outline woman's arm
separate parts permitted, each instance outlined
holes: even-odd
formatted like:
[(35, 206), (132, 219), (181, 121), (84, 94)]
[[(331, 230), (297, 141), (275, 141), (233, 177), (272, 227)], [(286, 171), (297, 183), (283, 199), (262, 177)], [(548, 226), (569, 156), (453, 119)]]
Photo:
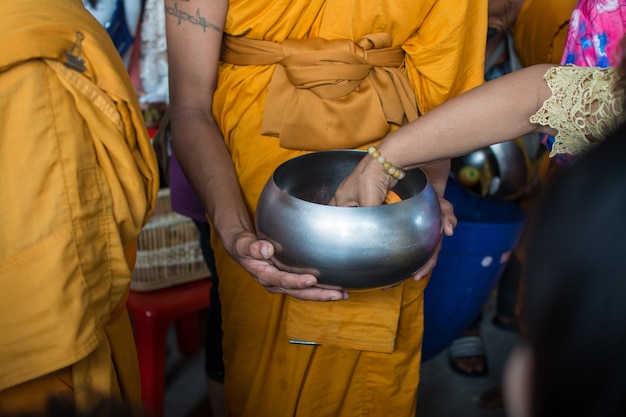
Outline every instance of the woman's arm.
[(316, 277), (306, 274), (300, 275), (280, 271), (270, 261), (275, 249), (270, 242), (257, 239), (251, 218), (246, 208), (232, 160), (221, 133), (212, 115), (212, 99), (217, 81), (217, 73), (224, 25), (228, 8), (228, 0), (165, 0), (170, 87), (170, 107), (173, 148), (184, 172), (203, 204), (218, 236), (231, 257), (250, 273), (254, 278), (270, 292), (285, 293), (301, 299), (318, 300), (334, 300), (343, 299), (348, 296), (341, 291), (316, 288)]
[[(464, 155), (487, 146), (534, 132), (556, 135), (556, 131), (550, 127), (533, 124), (528, 120), (552, 94), (543, 77), (550, 65), (537, 65), (516, 71), (484, 84), (450, 100), (387, 136), (378, 147), (381, 154), (397, 168), (408, 169)], [(397, 180), (388, 175), (374, 159), (367, 156), (359, 164), (351, 175), (341, 184), (336, 193), (334, 203), (338, 205), (346, 205), (356, 202), (360, 205), (378, 205), (384, 200), (387, 190), (394, 186)]]

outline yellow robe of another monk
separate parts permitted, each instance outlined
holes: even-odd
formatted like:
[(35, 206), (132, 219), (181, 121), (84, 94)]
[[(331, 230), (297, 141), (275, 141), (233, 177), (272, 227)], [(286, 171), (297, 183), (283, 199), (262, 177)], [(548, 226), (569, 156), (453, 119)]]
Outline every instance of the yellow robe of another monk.
[[(376, 290), (352, 293), (350, 301), (329, 303), (303, 302), (281, 295), (268, 293), (231, 259), (213, 233), (223, 311), (226, 401), (230, 416), (333, 416), (414, 416), (420, 367), (423, 326), (423, 292), (426, 282), (408, 280), (389, 291)], [(483, 82), (484, 49), (487, 27), (487, 3), (481, 0), (384, 0), (353, 2), (342, 0), (306, 0), (282, 1), (230, 0), (225, 30), (228, 35), (281, 43), (286, 39), (324, 38), (356, 40), (369, 33), (387, 32), (394, 46), (401, 46), (406, 53), (403, 69), (415, 91), (418, 113), (422, 114), (449, 99)], [(282, 148), (277, 137), (260, 135), (266, 95), (276, 65), (237, 65), (222, 62), (212, 113), (219, 124), (231, 153), (249, 211), (253, 213), (264, 184), (279, 164), (304, 152)], [(290, 343), (295, 338), (318, 344), (309, 345)]]
[[(0, 0), (0, 115), (0, 158), (2, 203), (0, 207), (0, 413), (43, 408), (48, 393), (64, 391), (73, 395), (79, 408), (86, 409), (101, 397), (119, 398), (140, 403), (140, 387), (135, 345), (125, 304), (136, 250), (136, 238), (153, 210), (158, 189), (158, 168), (135, 93), (121, 59), (104, 28), (87, 11), (80, 0)], [(85, 71), (81, 72), (64, 66), (68, 50), (84, 61)], [(78, 31), (83, 38), (81, 45), (75, 45)]]
[(578, 0), (525, 0), (512, 29), (515, 44), (515, 48), (523, 67), (544, 63), (560, 64), (565, 44), (570, 17)]

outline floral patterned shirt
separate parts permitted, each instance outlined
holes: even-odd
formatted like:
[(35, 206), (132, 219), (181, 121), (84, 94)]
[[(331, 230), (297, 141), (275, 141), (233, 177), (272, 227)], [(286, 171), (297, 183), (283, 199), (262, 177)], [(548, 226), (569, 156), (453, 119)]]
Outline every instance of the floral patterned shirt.
[[(620, 43), (626, 29), (626, 0), (580, 0), (571, 15), (566, 43), (562, 58), (561, 64), (571, 64), (584, 67), (616, 67), (620, 65), (622, 54)], [(568, 164), (576, 158), (572, 155), (559, 153), (556, 157), (558, 164)], [(552, 136), (542, 135), (542, 143), (552, 152), (555, 140)]]

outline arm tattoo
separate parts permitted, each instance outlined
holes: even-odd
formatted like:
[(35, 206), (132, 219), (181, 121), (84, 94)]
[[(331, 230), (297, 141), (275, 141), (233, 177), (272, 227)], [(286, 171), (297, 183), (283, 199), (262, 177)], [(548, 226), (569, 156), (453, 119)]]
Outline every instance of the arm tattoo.
[[(188, 13), (178, 8), (178, 2), (174, 2), (174, 7), (165, 6), (165, 13), (174, 16), (177, 20), (177, 24), (180, 25), (183, 21), (202, 27), (204, 33), (208, 28), (214, 30), (220, 33), (224, 32), (222, 28), (212, 23), (207, 21), (205, 17), (202, 16), (199, 9), (197, 9), (194, 15)], [(184, 1), (189, 1), (187, 0), (181, 0)]]

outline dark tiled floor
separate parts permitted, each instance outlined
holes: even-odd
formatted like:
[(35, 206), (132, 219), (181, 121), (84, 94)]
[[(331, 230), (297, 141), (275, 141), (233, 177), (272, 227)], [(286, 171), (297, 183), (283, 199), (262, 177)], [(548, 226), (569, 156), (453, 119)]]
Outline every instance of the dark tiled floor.
[[(448, 365), (448, 354), (447, 350), (422, 365), (422, 379), (418, 395), (418, 408), (417, 417), (506, 417), (503, 409), (484, 409), (478, 406), (478, 400), (485, 391), (499, 384), (503, 366), (511, 349), (520, 339), (517, 334), (495, 328), (491, 323), (492, 312), (488, 309), (484, 315), (482, 330), (489, 363), (489, 375), (482, 377), (466, 377), (454, 373)], [(183, 357), (176, 349), (174, 336), (172, 331), (169, 343), (164, 417), (210, 417), (211, 415), (205, 392), (206, 390), (203, 367), (202, 351), (191, 357)]]
[(422, 379), (418, 393), (418, 408), (417, 417), (505, 417), (506, 415), (503, 409), (484, 409), (479, 406), (479, 399), (484, 392), (500, 384), (502, 375), (502, 369), (511, 350), (520, 339), (518, 334), (502, 330), (491, 325), (492, 311), (487, 311), (481, 326), (489, 367), (489, 374), (482, 377), (469, 377), (460, 375), (452, 371), (448, 363), (448, 351), (446, 350), (433, 359), (422, 365)]
[(183, 356), (177, 348), (174, 328), (172, 327), (169, 334), (168, 341), (165, 396), (164, 401), (164, 417), (212, 417), (206, 393), (206, 383), (204, 371), (204, 352), (201, 350), (193, 356), (189, 357)]

